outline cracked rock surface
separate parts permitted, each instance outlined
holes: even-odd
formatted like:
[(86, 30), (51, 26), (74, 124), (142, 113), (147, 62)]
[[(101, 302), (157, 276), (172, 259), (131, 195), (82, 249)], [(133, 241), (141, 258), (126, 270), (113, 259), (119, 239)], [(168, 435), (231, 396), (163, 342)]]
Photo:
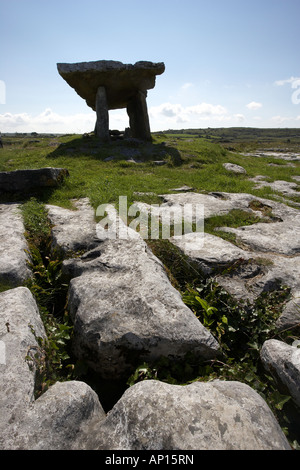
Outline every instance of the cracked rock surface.
[(22, 285), (25, 280), (31, 277), (30, 269), (28, 268), (27, 261), (29, 261), (28, 250), (28, 246), (24, 234), (25, 230), (21, 213), (20, 212), (18, 204), (12, 203), (5, 204), (0, 204), (0, 282), (14, 286)]
[[(162, 356), (182, 359), (187, 352), (194, 354), (198, 358), (212, 358), (219, 353), (219, 345), (211, 334), (197, 319), (193, 313), (183, 302), (180, 295), (171, 284), (161, 263), (151, 252), (142, 238), (135, 231), (133, 239), (99, 240), (97, 246), (80, 257), (66, 260), (63, 266), (64, 277), (70, 281), (68, 305), (74, 324), (74, 350), (77, 356), (83, 359), (104, 378), (120, 378), (130, 374), (141, 361), (155, 359)], [(48, 214), (56, 224), (53, 230), (57, 230), (57, 241), (62, 236), (60, 243), (64, 244), (66, 230), (62, 219), (52, 218), (53, 211)], [(68, 235), (73, 236), (76, 231), (70, 230), (66, 238), (68, 247), (72, 244)], [(93, 238), (96, 224), (88, 226)], [(90, 209), (85, 206), (80, 206), (77, 215), (80, 219), (80, 211)], [(71, 224), (72, 218), (64, 211), (67, 223)], [(91, 238), (86, 234), (86, 241)]]
[(149, 380), (136, 384), (127, 390), (100, 426), (100, 431), (96, 449), (121, 450), (245, 450), (289, 450), (290, 447), (283, 433), (263, 399), (247, 385), (237, 382), (214, 381), (206, 383), (197, 382), (183, 386), (172, 385), (157, 381)]
[(1, 354), (0, 369), (0, 450), (54, 450), (78, 448), (82, 448), (91, 425), (96, 420), (98, 424), (106, 416), (95, 392), (86, 383), (73, 381), (62, 383), (58, 382), (49, 388), (42, 396), (35, 400), (34, 396), (37, 362), (42, 353), (39, 345), (38, 338), (46, 338), (44, 327), (35, 301), (30, 291), (23, 286), (0, 293), (0, 331), (1, 345), (5, 347)]
[(254, 300), (261, 292), (271, 290), (281, 285), (291, 287), (291, 302), (287, 305), (278, 321), (281, 329), (297, 325), (300, 321), (299, 300), (298, 295), (300, 288), (300, 214), (299, 210), (278, 202), (256, 197), (250, 194), (228, 193), (215, 193), (207, 194), (187, 193), (181, 194), (163, 195), (164, 201), (160, 208), (160, 212), (173, 210), (181, 214), (181, 208), (185, 203), (195, 207), (198, 203), (204, 206), (204, 219), (213, 215), (223, 215), (234, 209), (241, 209), (263, 217), (263, 212), (251, 209), (254, 200), (261, 209), (265, 208), (273, 212), (268, 222), (260, 222), (252, 225), (235, 228), (220, 226), (220, 230), (230, 232), (236, 235), (236, 245), (222, 239), (217, 236), (195, 232), (171, 238), (172, 243), (179, 247), (190, 259), (197, 262), (199, 269), (206, 274), (216, 272), (227, 265), (240, 261), (252, 266), (252, 274), (246, 276), (237, 271), (232, 271), (230, 275), (218, 275), (217, 281), (231, 293), (239, 298)]

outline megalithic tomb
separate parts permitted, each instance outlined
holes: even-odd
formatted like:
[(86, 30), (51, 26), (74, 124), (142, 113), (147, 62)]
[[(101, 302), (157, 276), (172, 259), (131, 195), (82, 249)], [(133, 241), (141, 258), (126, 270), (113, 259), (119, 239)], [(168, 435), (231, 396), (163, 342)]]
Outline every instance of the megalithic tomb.
[(89, 107), (96, 111), (96, 122), (95, 131), (100, 140), (105, 142), (110, 140), (109, 125), (109, 110), (115, 109), (126, 108), (129, 118), (129, 124), (132, 137), (147, 141), (151, 141), (151, 133), (146, 99), (148, 90), (155, 88), (156, 75), (160, 75), (165, 71), (165, 67), (164, 63), (156, 63), (145, 61), (138, 62), (133, 65), (115, 61), (99, 60), (101, 61), (75, 63), (71, 64), (65, 63), (58, 63), (57, 68), (59, 73), (73, 89), (74, 88), (78, 95), (84, 99)]

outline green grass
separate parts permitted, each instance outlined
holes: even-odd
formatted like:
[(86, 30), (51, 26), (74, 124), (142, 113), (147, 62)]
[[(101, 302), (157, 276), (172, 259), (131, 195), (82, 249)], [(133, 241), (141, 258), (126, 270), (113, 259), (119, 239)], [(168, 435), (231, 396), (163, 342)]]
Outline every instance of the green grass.
[[(120, 195), (127, 196), (129, 205), (135, 200), (142, 200), (149, 203), (159, 202), (159, 195), (171, 192), (172, 189), (184, 185), (192, 186), (196, 192), (222, 191), (227, 192), (247, 192), (260, 197), (273, 198), (275, 193), (269, 188), (254, 189), (254, 184), (248, 178), (261, 174), (273, 181), (280, 178), (291, 182), (293, 175), (299, 174), (299, 163), (295, 163), (295, 167), (289, 167), (284, 162), (278, 167), (268, 165), (268, 159), (245, 156), (230, 152), (220, 145), (206, 139), (192, 138), (188, 135), (178, 137), (172, 134), (154, 135), (153, 145), (139, 146), (135, 144), (114, 142), (108, 145), (99, 145), (93, 137), (87, 138), (76, 135), (37, 138), (38, 142), (19, 137), (10, 145), (5, 144), (7, 137), (3, 139), (4, 147), (0, 152), (0, 171), (7, 171), (30, 168), (55, 167), (68, 168), (70, 176), (60, 188), (38, 194), (39, 199), (47, 203), (70, 207), (72, 198), (88, 197), (94, 208), (103, 203), (117, 203)], [(229, 173), (221, 165), (226, 162), (235, 163), (244, 166), (248, 175), (237, 175)], [(126, 161), (131, 153), (145, 163), (130, 163)], [(156, 196), (136, 196), (134, 192), (151, 192)], [(152, 161), (165, 159), (166, 165), (157, 167)], [(116, 160), (105, 162), (105, 158), (114, 155)], [(10, 138), (10, 143), (15, 139)]]
[(232, 209), (228, 214), (222, 215), (218, 215), (210, 217), (205, 220), (205, 232), (209, 233), (216, 236), (219, 236), (228, 241), (232, 243), (236, 244), (236, 238), (235, 234), (218, 229), (221, 227), (231, 227), (235, 228), (243, 226), (251, 225), (262, 221), (262, 218), (257, 215), (252, 214), (246, 211), (238, 209)]
[[(255, 189), (255, 184), (248, 179), (258, 175), (264, 175), (268, 181), (282, 180), (293, 181), (292, 176), (299, 174), (299, 162), (294, 163), (295, 167), (287, 166), (285, 161), (243, 155), (228, 150), (214, 140), (187, 134), (154, 134), (152, 144), (139, 144), (134, 141), (119, 141), (101, 145), (94, 136), (87, 137), (78, 135), (52, 136), (18, 136), (3, 139), (4, 147), (0, 152), (0, 170), (5, 171), (30, 168), (54, 167), (67, 168), (70, 175), (58, 188), (41, 191), (33, 195), (41, 202), (72, 208), (72, 199), (88, 197), (95, 210), (100, 204), (111, 203), (118, 207), (119, 196), (127, 196), (128, 207), (135, 201), (142, 201), (150, 204), (162, 202), (161, 195), (171, 193), (173, 189), (185, 185), (193, 188), (195, 192), (205, 193), (214, 191), (225, 192), (248, 193), (267, 199), (275, 199), (281, 194), (275, 192), (269, 187)], [(235, 234), (222, 231), (215, 232), (216, 226), (240, 226), (259, 221), (258, 217), (249, 218), (249, 214), (242, 214), (238, 211), (234, 211), (221, 219), (215, 217), (205, 221), (205, 230), (229, 241), (235, 244)], [(223, 166), (226, 161), (240, 165), (246, 169), (247, 173), (238, 175), (227, 171)], [(13, 195), (0, 195), (0, 201), (25, 200), (30, 196), (17, 194)], [(154, 163), (158, 160), (165, 160), (165, 165), (159, 166)], [(144, 163), (127, 162), (132, 157)], [(274, 161), (281, 164), (277, 166), (269, 166)], [(104, 161), (109, 157), (114, 156), (112, 161)], [(298, 203), (298, 197), (293, 196), (293, 200)], [(135, 193), (151, 193), (143, 195)]]
[(9, 283), (10, 282), (0, 281), (0, 293), (13, 288), (15, 287), (14, 285)]

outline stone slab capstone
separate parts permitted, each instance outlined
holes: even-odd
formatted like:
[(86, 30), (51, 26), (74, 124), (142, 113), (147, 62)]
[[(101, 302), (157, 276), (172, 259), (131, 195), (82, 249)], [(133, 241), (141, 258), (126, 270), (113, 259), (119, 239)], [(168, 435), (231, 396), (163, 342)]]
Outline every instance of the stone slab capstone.
[(128, 102), (133, 98), (137, 91), (145, 92), (155, 87), (155, 76), (163, 73), (165, 69), (164, 63), (155, 63), (147, 61), (140, 61), (133, 64), (125, 64), (119, 61), (105, 60), (76, 63), (58, 63), (57, 68), (59, 73), (64, 79), (77, 93), (80, 97), (84, 99), (89, 107), (96, 111), (96, 98), (98, 87), (105, 87), (107, 98), (108, 109), (126, 108)]

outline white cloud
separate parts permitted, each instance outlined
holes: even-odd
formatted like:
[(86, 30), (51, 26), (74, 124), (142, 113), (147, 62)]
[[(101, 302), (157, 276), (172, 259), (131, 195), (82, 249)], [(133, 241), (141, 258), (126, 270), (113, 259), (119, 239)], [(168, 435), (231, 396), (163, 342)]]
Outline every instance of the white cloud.
[(95, 113), (68, 115), (61, 115), (54, 112), (49, 108), (46, 108), (43, 112), (36, 116), (26, 113), (21, 113), (17, 114), (7, 113), (0, 115), (0, 130), (3, 132), (34, 132), (32, 131), (50, 133), (70, 133), (68, 132), (80, 133), (89, 132), (94, 129), (95, 123)]
[[(245, 115), (241, 113), (235, 113), (231, 114), (224, 106), (207, 103), (201, 103), (190, 106), (184, 106), (178, 103), (165, 102), (157, 106), (149, 107), (150, 128), (153, 132), (169, 129), (233, 126), (240, 125), (250, 125)], [(14, 114), (10, 113), (0, 114), (0, 130), (2, 133), (9, 132), (22, 132), (57, 133), (61, 134), (68, 133), (75, 133), (80, 134), (94, 130), (96, 118), (96, 113), (92, 112), (66, 115), (59, 114), (48, 108), (36, 116), (28, 113), (22, 113)], [(129, 126), (129, 119), (125, 109), (111, 110), (109, 116), (110, 129), (116, 129), (123, 130)], [(300, 121), (300, 116), (294, 117), (287, 117), (279, 115), (273, 117), (266, 123), (258, 116), (254, 116), (252, 123), (260, 119), (260, 125), (272, 125), (277, 126), (286, 124), (292, 127), (299, 127)]]
[(226, 108), (220, 105), (214, 105), (206, 103), (202, 103), (197, 105), (191, 106), (186, 108), (186, 111), (191, 114), (195, 114), (199, 116), (199, 115), (203, 117), (212, 116), (222, 116), (227, 114), (227, 112)]
[(251, 110), (256, 110), (261, 108), (262, 107), (262, 103), (257, 102), (253, 101), (246, 105), (247, 108)]
[(201, 103), (191, 106), (186, 106), (176, 103), (168, 103), (170, 102), (155, 106), (149, 108), (149, 113), (151, 128), (154, 131), (164, 130), (170, 128), (176, 129), (204, 127), (216, 127), (226, 125), (230, 120), (233, 122), (241, 122), (244, 117), (243, 115), (238, 115), (230, 116), (227, 109), (221, 105), (216, 105), (208, 103)]
[(244, 122), (245, 120), (245, 116), (242, 114), (234, 114), (236, 115), (232, 116), (240, 122)]
[(220, 118), (226, 116), (227, 112), (226, 108), (220, 105), (214, 105), (207, 103), (203, 103), (191, 106), (183, 106), (180, 104), (164, 103), (158, 106), (151, 107), (149, 111), (150, 116), (154, 119), (160, 119), (162, 116), (170, 119), (171, 120), (178, 120), (178, 119), (182, 122), (187, 122), (191, 121), (195, 118), (205, 120), (211, 117)]
[(292, 86), (294, 82), (298, 80), (300, 80), (300, 78), (298, 77), (293, 77), (293, 76), (287, 79), (274, 81), (276, 82), (273, 83), (277, 86), (284, 86), (286, 84), (292, 84)]
[(175, 117), (181, 113), (181, 109), (182, 109), (181, 105), (172, 105), (167, 103), (162, 105), (161, 105), (156, 108), (151, 108), (151, 113), (155, 113), (155, 109), (156, 109), (158, 113), (162, 114), (163, 116), (170, 117), (170, 118)]
[(281, 116), (279, 115), (276, 116), (273, 116), (271, 119), (272, 121), (277, 123), (278, 124), (287, 123), (285, 122), (291, 121), (295, 118)]

